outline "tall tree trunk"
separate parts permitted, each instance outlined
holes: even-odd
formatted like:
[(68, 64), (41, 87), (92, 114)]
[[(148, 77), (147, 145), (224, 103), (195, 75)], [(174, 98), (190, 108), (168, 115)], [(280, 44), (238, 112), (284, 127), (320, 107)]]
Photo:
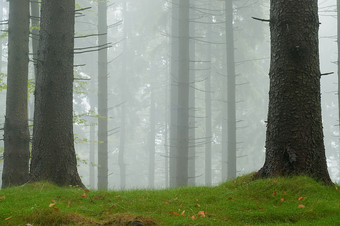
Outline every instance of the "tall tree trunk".
[(178, 29), (179, 23), (178, 14), (179, 0), (173, 0), (171, 15), (171, 55), (170, 78), (170, 112), (169, 135), (169, 141), (170, 146), (169, 151), (170, 149), (169, 158), (169, 183), (170, 187), (176, 187), (176, 170), (177, 162), (176, 164), (177, 156), (177, 151), (178, 147), (177, 142), (177, 117), (178, 95), (178, 65), (179, 61), (178, 56)]
[(177, 136), (178, 148), (177, 159), (176, 186), (186, 186), (188, 183), (188, 152), (189, 130), (189, 64), (190, 59), (189, 54), (189, 12), (190, 0), (180, 0), (179, 5), (179, 34), (178, 32), (179, 40), (179, 52), (178, 83), (178, 97), (177, 120), (178, 120), (177, 127)]
[[(212, 89), (211, 86), (211, 69), (207, 72), (207, 78), (205, 82), (205, 110), (206, 114), (205, 127), (205, 185), (207, 186), (211, 186), (212, 184), (212, 129), (212, 122), (211, 101), (212, 103), (211, 94)], [(212, 24), (211, 26), (212, 21), (210, 16), (209, 15), (207, 22), (208, 22), (207, 35), (207, 39), (210, 43), (208, 45), (207, 55), (207, 59), (210, 60), (212, 59), (211, 49), (212, 37)], [(211, 1), (209, 1), (209, 9), (211, 9)], [(210, 61), (210, 69), (211, 67), (212, 69), (212, 64)]]
[[(98, 190), (108, 190), (108, 128), (107, 124), (108, 116), (108, 109), (107, 105), (108, 93), (107, 83), (108, 85), (107, 56), (107, 49), (105, 48), (98, 51), (98, 113), (100, 117), (98, 119), (98, 183)], [(107, 42), (107, 1), (98, 1), (98, 33), (100, 34), (98, 38), (98, 45), (101, 46), (105, 45)]]
[(270, 79), (269, 104), (266, 139), (266, 159), (263, 167), (255, 176), (260, 177), (271, 177), (283, 175), (306, 175), (327, 183), (331, 183), (327, 168), (323, 137), (321, 110), (320, 77), (318, 39), (319, 20), (318, 15), (318, 0), (287, 1), (283, 0), (271, 0), (270, 20), (271, 42), (271, 63), (269, 75)]
[(90, 125), (90, 136), (89, 158), (89, 184), (92, 189), (95, 189), (95, 169), (94, 164), (96, 161), (95, 157), (96, 151), (95, 146), (96, 134), (95, 125)]
[(170, 92), (169, 86), (166, 86), (165, 93), (165, 116), (164, 125), (164, 148), (165, 156), (164, 160), (165, 176), (165, 188), (168, 188), (169, 186), (169, 164), (170, 160), (169, 151), (169, 140), (168, 136), (169, 126), (169, 118), (170, 120), (169, 113), (169, 90)]
[(154, 188), (155, 176), (155, 135), (156, 120), (155, 116), (156, 112), (154, 88), (152, 84), (151, 86), (150, 97), (150, 114), (149, 112), (150, 118), (150, 127), (148, 143), (149, 159), (149, 174), (148, 172), (149, 178), (149, 188), (152, 189)]
[[(31, 181), (47, 180), (61, 186), (73, 185), (83, 186), (77, 170), (77, 163), (74, 145), (73, 122), (73, 66), (75, 1), (73, 0), (44, 0), (41, 4), (41, 23), (38, 58), (38, 73), (36, 77), (35, 103), (33, 139), (33, 144), (30, 177)], [(21, 0), (19, 4), (24, 4)]]
[[(195, 40), (191, 39), (189, 43), (189, 57), (190, 61), (189, 88), (189, 137), (188, 145), (189, 147), (188, 164), (188, 185), (194, 186), (196, 182), (196, 145), (195, 147), (196, 139), (196, 117), (195, 119), (196, 111), (196, 102), (195, 104), (196, 97), (195, 86), (196, 74), (195, 65), (196, 67), (195, 58), (196, 60), (195, 51)], [(191, 21), (189, 28), (190, 29), (189, 34), (190, 37), (195, 37), (195, 23)], [(195, 14), (194, 11), (195, 5), (194, 1), (191, 1), (190, 14), (190, 18), (194, 18)]]
[[(338, 113), (339, 125), (340, 123), (340, 3), (338, 0), (337, 3), (337, 38), (338, 56), (338, 91)], [(339, 178), (340, 176), (340, 149), (339, 150), (339, 157), (338, 164)], [(339, 132), (340, 130), (340, 124), (339, 126)], [(340, 147), (340, 145), (338, 146)]]
[(227, 174), (223, 176), (223, 180), (227, 179), (231, 179), (236, 177), (236, 105), (235, 80), (235, 74), (234, 45), (233, 22), (233, 1), (227, 0), (225, 2), (226, 26), (226, 35), (227, 57), (227, 143), (227, 169), (222, 171)]
[(9, 10), (8, 59), (7, 93), (6, 98), (6, 113), (4, 131), (4, 164), (2, 176), (2, 187), (14, 186), (23, 184), (28, 180), (29, 166), (29, 141), (30, 139), (28, 125), (27, 96), (28, 68), (29, 56), (28, 58), (29, 46), (29, 1), (11, 0), (9, 6)]
[(126, 128), (127, 98), (126, 90), (127, 84), (127, 71), (128, 51), (128, 47), (127, 43), (128, 39), (128, 24), (129, 26), (128, 15), (127, 10), (128, 0), (125, 0), (123, 3), (124, 26), (124, 38), (125, 38), (123, 46), (123, 60), (122, 64), (121, 87), (121, 100), (123, 104), (122, 105), (121, 113), (120, 136), (119, 154), (118, 158), (118, 162), (120, 170), (120, 186), (122, 190), (124, 190), (126, 186), (126, 171), (125, 156), (126, 134)]

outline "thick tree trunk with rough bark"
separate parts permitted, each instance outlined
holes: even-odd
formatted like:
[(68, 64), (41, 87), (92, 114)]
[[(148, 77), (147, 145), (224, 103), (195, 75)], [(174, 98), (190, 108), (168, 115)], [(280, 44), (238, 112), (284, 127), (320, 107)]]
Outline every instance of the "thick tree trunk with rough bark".
[(2, 178), (2, 187), (14, 186), (23, 184), (28, 180), (29, 166), (29, 141), (30, 139), (28, 125), (27, 94), (28, 70), (28, 65), (29, 59), (28, 55), (29, 47), (29, 1), (11, 0), (9, 5), (9, 9), (8, 60), (7, 94), (6, 97), (6, 113), (4, 131), (4, 164)]
[(318, 16), (318, 0), (310, 0), (290, 1), (284, 0), (271, 0), (270, 26), (271, 34), (271, 53), (269, 106), (266, 139), (266, 160), (264, 166), (255, 176), (260, 177), (267, 177), (291, 175), (306, 175), (327, 183), (331, 183), (327, 168), (324, 145), (321, 112), (320, 78), (318, 40), (319, 21)]
[(31, 164), (30, 181), (34, 181), (47, 180), (61, 186), (73, 185), (83, 186), (77, 170), (77, 161), (74, 146), (73, 123), (73, 64), (74, 30), (75, 0), (43, 0), (41, 6), (41, 26), (40, 33), (36, 83), (33, 140), (32, 159)]

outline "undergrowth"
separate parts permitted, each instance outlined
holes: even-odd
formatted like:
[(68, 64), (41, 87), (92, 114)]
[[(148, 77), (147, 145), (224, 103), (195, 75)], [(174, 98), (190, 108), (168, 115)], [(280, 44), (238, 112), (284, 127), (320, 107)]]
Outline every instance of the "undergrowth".
[(291, 224), (302, 225), (340, 225), (340, 192), (337, 186), (325, 186), (307, 177), (279, 178), (252, 180), (251, 175), (247, 175), (214, 187), (186, 187), (173, 189), (157, 190), (107, 191), (91, 191), (73, 187), (61, 188), (45, 182), (35, 183), (17, 187), (0, 190), (0, 225), (23, 225), (27, 224), (36, 225), (287, 225)]

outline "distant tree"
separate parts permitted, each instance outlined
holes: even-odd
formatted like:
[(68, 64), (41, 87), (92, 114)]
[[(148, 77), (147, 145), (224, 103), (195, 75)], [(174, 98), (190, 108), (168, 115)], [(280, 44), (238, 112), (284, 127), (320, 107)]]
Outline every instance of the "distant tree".
[[(340, 3), (338, 0), (337, 3), (337, 38), (338, 56), (338, 63), (337, 61), (338, 69), (338, 114), (339, 124), (340, 122)], [(340, 149), (339, 152), (339, 157), (338, 164), (339, 176), (340, 178)], [(340, 127), (339, 125), (339, 129), (340, 131)]]
[(189, 42), (189, 18), (190, 0), (179, 0), (179, 13), (178, 40), (179, 38), (178, 45), (179, 52), (178, 57), (179, 62), (178, 69), (178, 95), (177, 118), (177, 152), (176, 159), (177, 157), (176, 165), (176, 186), (184, 186), (188, 184), (188, 160), (189, 150), (188, 152), (189, 144), (189, 91), (189, 82), (190, 78), (189, 73), (189, 64), (190, 59)]
[(77, 170), (77, 163), (74, 145), (73, 122), (73, 82), (74, 80), (73, 69), (75, 2), (74, 0), (44, 0), (41, 4), (41, 23), (38, 58), (37, 65), (38, 72), (36, 78), (35, 103), (32, 156), (30, 171), (30, 181), (48, 180), (60, 186), (73, 185), (83, 186)]
[[(108, 73), (107, 66), (108, 68), (107, 57), (107, 48), (104, 48), (98, 51), (98, 112), (99, 116), (98, 121), (98, 182), (98, 189), (102, 190), (106, 190), (108, 187), (108, 121), (107, 123), (108, 117)], [(98, 33), (100, 34), (98, 38), (98, 45), (103, 46), (107, 44), (107, 1), (98, 1)]]
[(318, 7), (318, 0), (310, 0), (291, 1), (283, 0), (271, 0), (270, 12), (271, 50), (271, 63), (269, 75), (270, 79), (269, 104), (266, 139), (266, 159), (263, 167), (256, 173), (254, 177), (268, 177), (292, 175), (306, 175), (327, 183), (331, 183), (327, 168), (323, 136), (321, 109), (320, 80), (321, 76), (319, 65), (318, 32), (319, 28)]
[(227, 138), (223, 144), (227, 144), (227, 149), (223, 148), (222, 153), (222, 181), (236, 177), (236, 102), (235, 79), (235, 59), (234, 46), (233, 15), (233, 0), (226, 0), (225, 3), (226, 27), (226, 47), (227, 80), (227, 97), (226, 103), (227, 105), (227, 110), (226, 114), (227, 120), (227, 128), (223, 127), (223, 130), (226, 130)]
[(29, 168), (29, 144), (30, 138), (28, 126), (27, 95), (28, 73), (28, 65), (29, 59), (28, 55), (29, 47), (29, 1), (11, 0), (9, 3), (9, 11), (8, 56), (7, 96), (6, 97), (6, 113), (4, 131), (4, 164), (2, 178), (2, 187), (6, 187), (16, 185), (20, 185), (26, 182), (28, 178)]

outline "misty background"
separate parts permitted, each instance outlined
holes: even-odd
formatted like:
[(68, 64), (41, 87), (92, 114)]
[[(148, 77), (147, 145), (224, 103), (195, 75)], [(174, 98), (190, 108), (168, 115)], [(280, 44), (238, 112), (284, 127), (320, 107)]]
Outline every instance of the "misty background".
[[(122, 109), (124, 108), (125, 146), (124, 162), (126, 167), (126, 189), (141, 188), (148, 188), (148, 166), (150, 162), (149, 148), (150, 117), (152, 113), (155, 124), (155, 188), (164, 188), (169, 186), (167, 178), (169, 158), (169, 144), (167, 140), (169, 125), (169, 103), (171, 36), (171, 10), (174, 6), (170, 0), (113, 0), (108, 3), (107, 19), (108, 23), (108, 41), (111, 46), (108, 50), (108, 168), (109, 189), (121, 189), (118, 160), (121, 138)], [(243, 175), (260, 169), (264, 162), (266, 121), (268, 103), (270, 47), (269, 25), (250, 17), (269, 19), (269, 1), (259, 0), (239, 0), (234, 2), (234, 25), (236, 84), (237, 142), (237, 175)], [(205, 98), (206, 91), (211, 94), (212, 119), (212, 136), (208, 139), (212, 146), (212, 181), (214, 186), (222, 182), (221, 169), (222, 149), (221, 140), (223, 113), (223, 82), (226, 74), (225, 57), (225, 18), (223, 1), (213, 0), (195, 0), (190, 17), (195, 30), (190, 42), (195, 48), (195, 58), (190, 61), (191, 71), (195, 73), (195, 80), (191, 82), (191, 88), (195, 90), (195, 113), (191, 124), (196, 138), (191, 140), (190, 147), (195, 149), (195, 176), (194, 180), (196, 185), (205, 185), (204, 175), (206, 135), (205, 117), (206, 119)], [(97, 174), (97, 156), (90, 161), (90, 148), (97, 149), (97, 117), (98, 69), (97, 56), (98, 52), (94, 51), (75, 55), (74, 109), (75, 121), (74, 125), (75, 147), (78, 159), (78, 170), (85, 186), (96, 188), (97, 182), (96, 176), (90, 181), (90, 168)], [(339, 126), (337, 96), (337, 41), (336, 0), (319, 0), (320, 30), (320, 57), (321, 73), (335, 72), (334, 74), (323, 76), (321, 80), (323, 122), (326, 153), (329, 172), (333, 181), (340, 183), (340, 165)], [(78, 0), (76, 8), (91, 7), (76, 17), (76, 36), (97, 34), (97, 1)], [(2, 50), (1, 73), (7, 74), (7, 37), (4, 31), (1, 40)], [(84, 39), (75, 39), (75, 48), (81, 48), (98, 45), (98, 38), (95, 36)], [(3, 2), (2, 20), (8, 19), (8, 2)], [(33, 93), (30, 93), (30, 124), (32, 124)], [(2, 128), (4, 123), (5, 108), (0, 108), (0, 123)], [(0, 92), (0, 103), (5, 106), (6, 89)], [(206, 90), (205, 82), (209, 75), (211, 80), (211, 90)], [(206, 54), (211, 47), (212, 59), (207, 59)], [(33, 78), (33, 62), (30, 66), (30, 77)], [(2, 24), (2, 30), (6, 30), (7, 26)], [(3, 140), (0, 145), (3, 152)], [(123, 70), (125, 75), (122, 80)], [(214, 22), (209, 25), (208, 21)]]

